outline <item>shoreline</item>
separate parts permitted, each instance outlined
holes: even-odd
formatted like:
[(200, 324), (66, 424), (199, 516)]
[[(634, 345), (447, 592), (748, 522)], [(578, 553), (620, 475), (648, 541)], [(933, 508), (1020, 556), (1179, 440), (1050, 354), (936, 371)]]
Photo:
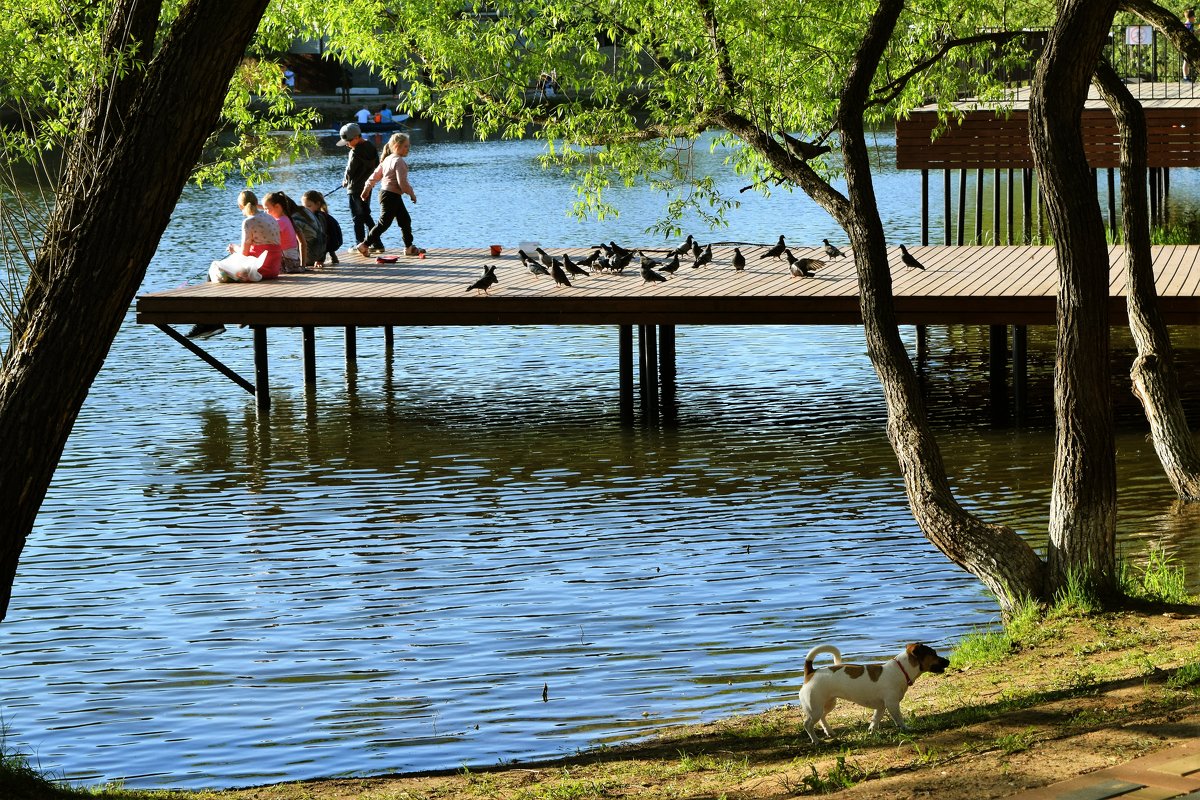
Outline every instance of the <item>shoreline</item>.
[(204, 791), (100, 789), (16, 792), (11, 800), (81, 797), (120, 798), (124, 800), (327, 800), (416, 798), (550, 798), (626, 797), (667, 798), (703, 796), (765, 800), (815, 793), (865, 800), (927, 795), (946, 800), (997, 798), (1120, 764), (1200, 735), (1200, 606), (1179, 606), (1056, 618), (1053, 612), (1007, 652), (981, 662), (953, 664), (944, 676), (926, 675), (916, 682), (901, 705), (910, 731), (900, 732), (887, 720), (876, 736), (865, 732), (869, 710), (841, 705), (829, 716), (836, 741), (810, 744), (794, 701), (759, 713), (695, 725), (669, 727), (633, 744), (594, 748), (570, 757), (488, 766), (369, 776), (325, 778)]

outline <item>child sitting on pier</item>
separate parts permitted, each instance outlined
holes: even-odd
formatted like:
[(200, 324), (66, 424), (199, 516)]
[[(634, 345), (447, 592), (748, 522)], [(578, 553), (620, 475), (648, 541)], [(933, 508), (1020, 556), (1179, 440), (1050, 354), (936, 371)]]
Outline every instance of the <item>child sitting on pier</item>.
[(344, 241), (339, 222), (330, 213), (324, 196), (316, 190), (308, 190), (303, 194), (302, 199), (304, 205), (317, 219), (323, 229), (328, 260), (334, 264), (339, 263), (337, 252), (342, 246)]

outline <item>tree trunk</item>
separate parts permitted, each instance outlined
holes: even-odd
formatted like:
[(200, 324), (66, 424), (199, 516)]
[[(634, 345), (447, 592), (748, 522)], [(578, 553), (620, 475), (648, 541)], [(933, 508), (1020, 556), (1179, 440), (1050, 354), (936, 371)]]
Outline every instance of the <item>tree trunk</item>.
[[(184, 7), (144, 72), (129, 73), (116, 84), (103, 85), (92, 95), (81, 121), (82, 129), (68, 151), (68, 170), (32, 274), (45, 277), (26, 291), (12, 344), (0, 369), (0, 453), (5, 453), (5, 468), (0, 474), (0, 507), (6, 510), (0, 525), (0, 620), (6, 615), (18, 561), (78, 412), (123, 320), (191, 170), (217, 122), (228, 83), (260, 21), (268, 0), (193, 0)], [(123, 0), (114, 11), (105, 45), (129, 45), (128, 30), (148, 54), (158, 23), (158, 4)]]
[(1056, 442), (1051, 505), (1048, 568), (1052, 588), (1063, 587), (1072, 576), (1097, 596), (1110, 596), (1114, 590), (1116, 486), (1112, 404), (1109, 377), (1108, 255), (1103, 219), (1094, 191), (1082, 191), (1093, 183), (1080, 134), (1081, 113), (1091, 78), (1116, 7), (1116, 0), (1063, 0), (1035, 73), (1030, 108), (1030, 133), (1035, 165), (1041, 177), (1046, 211), (1055, 242), (1059, 266), (1055, 384)]
[(1122, 223), (1126, 247), (1127, 303), (1129, 323), (1138, 352), (1131, 369), (1133, 391), (1142, 404), (1151, 429), (1153, 443), (1169, 480), (1180, 498), (1188, 502), (1200, 499), (1200, 456), (1188, 424), (1181, 399), (1168, 329), (1159, 311), (1151, 257), (1147, 189), (1147, 134), (1143, 108), (1109, 65), (1101, 63), (1096, 72), (1095, 83), (1115, 116), (1121, 136), (1121, 159)]
[(1030, 546), (1009, 527), (985, 522), (964, 510), (953, 496), (938, 445), (927, 419), (917, 376), (899, 334), (883, 226), (873, 189), (868, 142), (862, 121), (870, 84), (904, 3), (899, 0), (884, 0), (874, 16), (852, 66), (840, 101), (838, 123), (841, 137), (850, 208), (842, 222), (851, 240), (860, 286), (860, 301), (868, 352), (883, 387), (888, 410), (888, 434), (901, 468), (912, 513), (927, 538), (954, 562), (978, 577), (994, 593), (1006, 614), (1021, 598), (1044, 599), (1044, 566)]

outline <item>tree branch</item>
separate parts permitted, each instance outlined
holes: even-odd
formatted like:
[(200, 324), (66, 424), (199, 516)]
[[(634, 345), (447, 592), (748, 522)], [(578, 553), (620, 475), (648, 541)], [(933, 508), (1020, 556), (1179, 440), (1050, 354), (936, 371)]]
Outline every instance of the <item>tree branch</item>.
[(1168, 39), (1184, 56), (1188, 62), (1200, 64), (1200, 42), (1194, 34), (1186, 29), (1183, 24), (1173, 12), (1162, 6), (1149, 0), (1121, 0), (1118, 6), (1120, 10), (1134, 13), (1142, 18)]
[(1006, 31), (969, 36), (958, 39), (946, 40), (933, 55), (917, 63), (903, 74), (877, 89), (871, 98), (867, 101), (866, 106), (882, 106), (892, 102), (915, 76), (927, 70), (950, 53), (953, 49), (991, 41), (1005, 43), (1022, 35), (1022, 32)]

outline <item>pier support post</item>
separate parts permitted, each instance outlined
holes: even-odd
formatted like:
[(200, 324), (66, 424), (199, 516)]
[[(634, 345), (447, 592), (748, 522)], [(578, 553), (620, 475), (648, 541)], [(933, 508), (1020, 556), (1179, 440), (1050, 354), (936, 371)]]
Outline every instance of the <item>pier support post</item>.
[(1116, 198), (1114, 169), (1110, 167), (1107, 170), (1107, 187), (1108, 209), (1109, 226), (1111, 235), (1111, 239), (1113, 243), (1118, 243), (1120, 238), (1116, 207)]
[(665, 421), (675, 420), (677, 410), (676, 395), (677, 391), (676, 350), (676, 331), (674, 325), (659, 325), (659, 372), (661, 380), (661, 398), (662, 414)]
[(1006, 239), (1008, 245), (1013, 245), (1015, 240), (1014, 226), (1015, 222), (1015, 206), (1014, 202), (1015, 194), (1015, 173), (1014, 168), (1008, 168), (1007, 173), (1007, 205), (1006, 209), (1007, 215), (1007, 235)]
[(948, 246), (953, 243), (952, 236), (952, 214), (951, 191), (951, 173), (950, 169), (943, 169), (943, 182), (944, 220), (944, 244)]
[(627, 424), (632, 423), (634, 415), (633, 398), (634, 393), (633, 370), (633, 341), (632, 324), (619, 324), (618, 347), (619, 379), (619, 410), (621, 422)]
[(345, 326), (345, 360), (347, 369), (352, 369), (356, 367), (357, 355), (357, 347), (356, 326)]
[(316, 382), (315, 343), (315, 332), (313, 326), (302, 326), (302, 351), (303, 379), (306, 390), (315, 390)]
[(656, 325), (642, 325), (639, 338), (641, 346), (644, 369), (643, 385), (645, 390), (643, 405), (647, 416), (646, 421), (652, 424), (657, 424), (659, 417), (659, 405), (658, 362), (656, 335)]
[(1016, 423), (1021, 426), (1027, 421), (1028, 415), (1027, 343), (1028, 339), (1027, 327), (1023, 325), (1014, 325), (1013, 330), (1012, 348), (1013, 354), (1013, 382)]
[(921, 241), (922, 245), (927, 245), (929, 236), (929, 169), (921, 169)]
[(389, 362), (391, 361), (394, 349), (394, 335), (393, 326), (387, 325), (389, 326), (384, 326), (384, 343), (385, 359)]
[(989, 325), (989, 366), (990, 400), (993, 422), (997, 425), (1003, 425), (1008, 422), (1007, 361), (1008, 354), (1007, 329), (1006, 325)]
[(268, 411), (270, 407), (269, 374), (266, 330), (265, 326), (255, 325), (253, 329), (255, 376), (255, 395), (257, 408), (262, 411)]
[(966, 190), (966, 168), (960, 168), (959, 173), (958, 199), (957, 220), (957, 234), (956, 241), (959, 246), (964, 245), (965, 210)]

